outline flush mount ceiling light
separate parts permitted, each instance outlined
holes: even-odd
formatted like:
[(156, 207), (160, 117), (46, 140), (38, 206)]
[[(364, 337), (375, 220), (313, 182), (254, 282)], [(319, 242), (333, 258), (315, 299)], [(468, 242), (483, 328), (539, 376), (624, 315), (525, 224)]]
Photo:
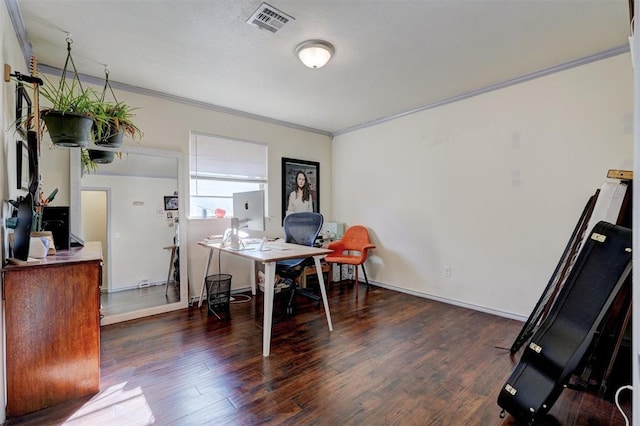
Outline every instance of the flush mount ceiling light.
[(308, 40), (299, 44), (296, 48), (295, 52), (302, 63), (307, 67), (315, 69), (323, 67), (331, 58), (335, 51), (333, 45), (325, 41), (319, 40)]

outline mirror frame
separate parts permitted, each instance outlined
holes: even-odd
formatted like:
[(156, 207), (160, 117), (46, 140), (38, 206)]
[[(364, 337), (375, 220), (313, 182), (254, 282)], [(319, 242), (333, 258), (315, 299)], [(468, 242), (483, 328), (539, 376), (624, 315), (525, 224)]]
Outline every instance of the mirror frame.
[[(172, 303), (109, 316), (104, 316), (101, 320), (101, 326), (159, 314), (187, 308), (189, 304), (188, 285), (187, 244), (187, 233), (186, 196), (178, 197), (179, 206), (178, 217), (180, 225), (179, 229), (180, 247), (179, 255), (180, 269), (180, 282), (186, 284), (180, 286), (180, 301)], [(115, 151), (127, 154), (137, 154), (176, 159), (178, 168), (177, 175), (177, 182), (178, 194), (187, 194), (185, 175), (185, 157), (182, 152), (161, 150), (143, 147), (124, 145), (116, 149), (95, 146), (91, 146), (91, 149), (107, 151)], [(81, 217), (80, 211), (81, 205), (81, 172), (80, 149), (70, 149), (69, 167), (70, 173), (69, 180), (70, 190), (71, 217)], [(71, 232), (78, 235), (81, 224), (76, 221), (71, 223)], [(108, 276), (111, 277), (111, 265), (107, 265), (108, 269)], [(109, 258), (113, 258), (109, 252)], [(111, 236), (107, 235), (109, 241)], [(112, 245), (109, 244), (108, 251)]]

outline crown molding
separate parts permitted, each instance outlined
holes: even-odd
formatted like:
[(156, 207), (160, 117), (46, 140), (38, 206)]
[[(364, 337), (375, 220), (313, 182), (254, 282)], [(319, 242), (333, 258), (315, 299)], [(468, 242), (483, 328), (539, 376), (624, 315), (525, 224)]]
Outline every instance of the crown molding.
[(25, 60), (25, 64), (28, 70), (29, 69), (32, 56), (32, 46), (29, 41), (20, 10), (16, 0), (5, 0), (6, 7), (21, 49)]
[(490, 92), (526, 82), (535, 79), (566, 70), (629, 52), (629, 45), (624, 45), (619, 47), (588, 56), (572, 61), (512, 79), (478, 89), (470, 91), (438, 101), (426, 104), (411, 110), (400, 113), (390, 116), (374, 120), (333, 132), (334, 137), (374, 126), (416, 113), (439, 107)]

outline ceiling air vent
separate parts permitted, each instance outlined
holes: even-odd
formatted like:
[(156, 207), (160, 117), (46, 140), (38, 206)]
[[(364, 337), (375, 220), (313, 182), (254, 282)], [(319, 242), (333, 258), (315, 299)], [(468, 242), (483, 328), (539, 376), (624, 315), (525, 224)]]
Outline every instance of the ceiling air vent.
[(281, 29), (286, 24), (290, 21), (295, 19), (272, 6), (266, 3), (262, 3), (247, 21), (247, 23), (256, 27), (275, 33)]

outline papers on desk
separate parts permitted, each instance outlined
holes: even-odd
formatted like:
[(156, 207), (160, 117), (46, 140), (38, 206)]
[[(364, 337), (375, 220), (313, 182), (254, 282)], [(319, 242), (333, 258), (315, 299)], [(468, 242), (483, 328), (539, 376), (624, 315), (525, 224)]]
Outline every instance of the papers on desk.
[[(289, 250), (292, 248), (284, 246), (284, 240), (269, 240), (263, 247), (260, 251), (264, 251), (277, 250), (275, 251), (284, 250)], [(245, 238), (247, 239), (242, 239), (242, 243), (249, 246), (253, 246), (262, 244), (262, 239), (254, 238)], [(254, 249), (252, 248), (244, 248), (247, 249)]]
[(213, 244), (222, 243), (223, 240), (221, 239), (213, 239), (208, 238), (203, 240), (203, 242), (206, 244)]
[(262, 242), (262, 238), (245, 238), (241, 240), (243, 243), (248, 245), (255, 244), (259, 244)]
[(9, 264), (22, 266), (27, 265), (43, 263), (45, 259), (41, 259), (30, 257), (28, 257), (27, 260), (23, 260), (15, 258), (8, 258), (7, 260)]
[[(234, 251), (242, 251), (257, 250), (259, 245), (262, 243), (262, 239), (251, 238), (241, 239), (242, 244), (240, 248), (236, 249), (231, 249), (227, 243), (225, 248)], [(267, 251), (271, 250), (278, 251), (282, 251), (291, 250), (291, 248), (284, 243), (284, 240), (276, 239), (278, 240), (272, 240), (265, 244), (262, 251)], [(222, 235), (210, 235), (201, 242), (205, 244), (221, 244), (224, 239)]]
[(224, 236), (222, 235), (211, 235), (209, 236), (202, 241), (207, 244), (211, 244), (222, 243), (224, 238)]
[(275, 242), (277, 243), (271, 243), (266, 245), (267, 248), (273, 250), (280, 250), (284, 251), (285, 250), (290, 250), (290, 247), (287, 247), (282, 244), (283, 243), (279, 243)]

